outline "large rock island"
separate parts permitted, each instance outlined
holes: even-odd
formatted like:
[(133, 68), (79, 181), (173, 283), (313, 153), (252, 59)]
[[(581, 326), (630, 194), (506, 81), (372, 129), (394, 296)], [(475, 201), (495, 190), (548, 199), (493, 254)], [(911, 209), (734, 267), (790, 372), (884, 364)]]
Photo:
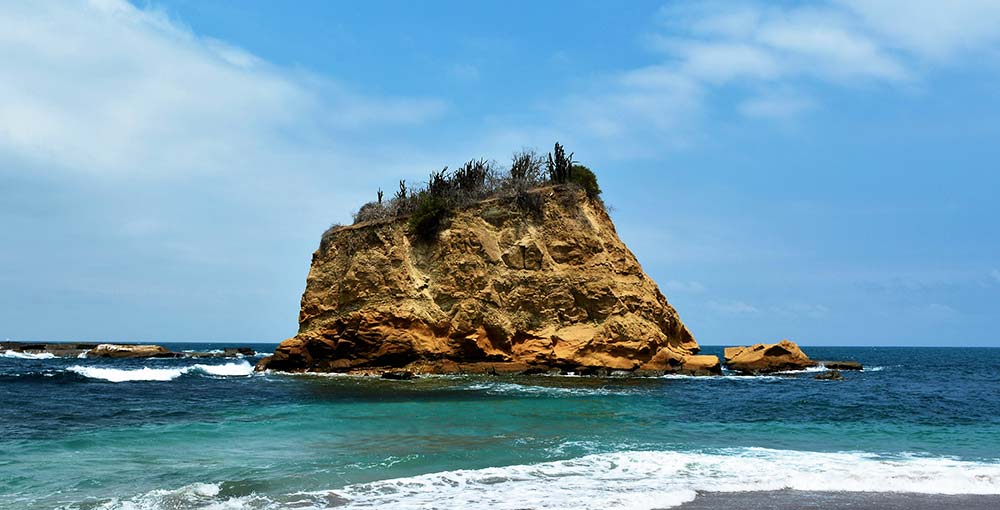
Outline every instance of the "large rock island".
[(261, 361), (257, 368), (299, 372), (377, 373), (399, 368), (417, 373), (537, 373), (546, 372), (605, 373), (616, 370), (642, 374), (671, 373), (718, 374), (721, 368), (715, 356), (696, 356), (699, 349), (695, 339), (654, 282), (643, 271), (635, 256), (620, 240), (602, 202), (575, 185), (551, 185), (531, 189), (517, 196), (487, 198), (454, 211), (432, 241), (417, 237), (405, 217), (332, 228), (326, 233), (314, 255), (301, 303), (298, 335), (282, 342), (273, 355)]

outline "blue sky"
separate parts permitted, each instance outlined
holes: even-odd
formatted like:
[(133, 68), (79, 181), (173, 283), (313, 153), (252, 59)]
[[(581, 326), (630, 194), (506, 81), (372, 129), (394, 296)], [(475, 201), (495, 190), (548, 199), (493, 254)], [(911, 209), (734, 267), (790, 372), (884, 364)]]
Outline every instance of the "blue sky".
[(522, 146), (546, 149), (558, 139), (597, 172), (621, 234), (703, 345), (791, 339), (807, 345), (1000, 345), (1000, 203), (1000, 2), (911, 0), (800, 2), (270, 2), (81, 0), (61, 2), (5, 2), (0, 9), (0, 244), (0, 338), (31, 340), (278, 341), (295, 333), (300, 291), (321, 232), (400, 179), (422, 180), (429, 171), (481, 156), (503, 161)]

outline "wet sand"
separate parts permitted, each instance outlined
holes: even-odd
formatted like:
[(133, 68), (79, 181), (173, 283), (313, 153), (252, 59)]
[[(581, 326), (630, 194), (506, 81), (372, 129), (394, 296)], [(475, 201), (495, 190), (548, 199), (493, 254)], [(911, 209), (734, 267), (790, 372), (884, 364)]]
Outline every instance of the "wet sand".
[(826, 492), (782, 490), (784, 491), (741, 492), (726, 493), (716, 492), (699, 493), (695, 501), (674, 508), (681, 510), (718, 510), (722, 509), (763, 510), (840, 509), (861, 510), (938, 510), (947, 508), (958, 510), (993, 510), (1000, 509), (1000, 495), (942, 495), (903, 493)]

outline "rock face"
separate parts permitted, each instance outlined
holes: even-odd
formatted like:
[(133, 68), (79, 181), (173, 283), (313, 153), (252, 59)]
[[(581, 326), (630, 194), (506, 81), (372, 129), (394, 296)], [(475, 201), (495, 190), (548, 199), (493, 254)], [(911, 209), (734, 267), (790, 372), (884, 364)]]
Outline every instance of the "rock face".
[(87, 353), (87, 357), (128, 358), (146, 358), (169, 357), (175, 357), (175, 354), (162, 346), (154, 345), (136, 345), (114, 344), (99, 344)]
[(518, 206), (513, 199), (489, 199), (455, 213), (434, 242), (418, 242), (408, 232), (405, 220), (340, 227), (327, 232), (314, 256), (302, 300), (298, 335), (281, 343), (272, 357), (262, 360), (257, 368), (287, 371), (357, 372), (379, 367), (402, 368), (416, 372), (540, 372), (551, 369), (582, 371), (593, 369), (679, 372), (685, 364), (710, 373), (710, 360), (690, 357), (699, 350), (691, 333), (618, 236), (602, 204), (587, 199), (583, 191), (562, 187), (533, 190), (541, 209), (530, 211)]
[(792, 370), (800, 370), (818, 365), (815, 361), (808, 358), (794, 342), (783, 340), (775, 344), (758, 344), (748, 347), (731, 347), (724, 350), (725, 365), (732, 370), (746, 374), (760, 374)]

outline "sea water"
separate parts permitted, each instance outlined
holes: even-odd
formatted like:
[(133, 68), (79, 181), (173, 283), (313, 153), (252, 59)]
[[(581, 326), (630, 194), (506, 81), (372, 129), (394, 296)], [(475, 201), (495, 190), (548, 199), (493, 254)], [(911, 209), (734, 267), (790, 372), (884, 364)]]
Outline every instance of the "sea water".
[[(853, 501), (882, 501), (896, 494), (910, 498), (972, 497), (989, 508), (1000, 500), (1000, 349), (920, 348), (812, 348), (805, 349), (815, 359), (857, 360), (866, 365), (863, 372), (844, 372), (846, 381), (813, 380), (816, 371), (760, 377), (684, 377), (640, 378), (440, 376), (398, 381), (343, 376), (255, 374), (251, 367), (260, 357), (207, 359), (68, 359), (0, 351), (0, 508), (7, 509), (456, 509), (653, 509), (691, 506), (721, 494), (753, 500), (755, 494), (850, 494)], [(221, 349), (227, 345), (182, 345), (171, 349)], [(721, 355), (721, 348), (705, 347), (704, 353)], [(256, 346), (262, 354), (274, 347)]]

